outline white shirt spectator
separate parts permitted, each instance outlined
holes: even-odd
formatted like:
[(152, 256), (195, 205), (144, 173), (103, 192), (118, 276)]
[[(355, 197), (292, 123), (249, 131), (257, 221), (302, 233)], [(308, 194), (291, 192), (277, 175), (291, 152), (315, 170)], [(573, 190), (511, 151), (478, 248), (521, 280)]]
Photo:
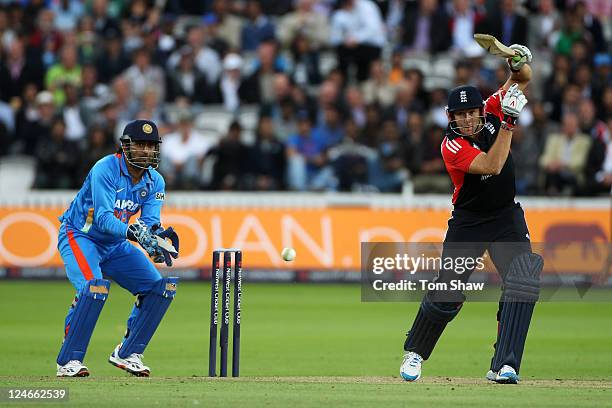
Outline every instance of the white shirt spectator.
[(165, 136), (161, 145), (161, 153), (164, 160), (168, 160), (173, 165), (183, 165), (192, 157), (199, 160), (206, 154), (212, 145), (202, 134), (192, 129), (188, 138), (185, 139), (180, 132), (172, 133)]
[(335, 12), (332, 17), (331, 26), (330, 43), (335, 46), (343, 44), (345, 41), (352, 40), (360, 44), (366, 44), (379, 47), (383, 47), (386, 41), (385, 28), (380, 11), (376, 5), (370, 0), (355, 0), (354, 7), (349, 11), (342, 9)]

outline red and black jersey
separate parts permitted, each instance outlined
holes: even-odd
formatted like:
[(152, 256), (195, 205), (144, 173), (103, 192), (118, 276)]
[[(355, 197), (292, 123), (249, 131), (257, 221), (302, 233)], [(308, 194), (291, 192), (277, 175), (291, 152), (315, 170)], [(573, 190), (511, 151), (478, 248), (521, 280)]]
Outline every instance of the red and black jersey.
[(475, 157), (482, 152), (487, 152), (493, 144), (499, 132), (503, 115), (501, 109), (501, 101), (505, 92), (501, 88), (488, 98), (485, 103), (484, 114), (486, 119), (486, 123), (483, 129), (475, 138), (457, 136), (449, 127), (442, 142), (441, 149), (446, 168), (454, 185), (454, 191), (452, 200), (455, 208), (473, 211), (489, 211), (504, 208), (514, 203), (515, 193), (515, 185), (514, 166), (510, 153), (499, 175), (491, 175), (469, 174), (468, 170)]

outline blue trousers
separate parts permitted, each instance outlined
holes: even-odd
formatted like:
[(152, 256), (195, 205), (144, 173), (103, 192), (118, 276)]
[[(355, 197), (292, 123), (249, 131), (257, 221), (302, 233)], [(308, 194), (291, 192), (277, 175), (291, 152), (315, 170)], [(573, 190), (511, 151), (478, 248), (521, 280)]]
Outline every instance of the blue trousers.
[[(88, 280), (99, 278), (110, 278), (120, 286), (129, 291), (134, 295), (144, 295), (148, 293), (156, 282), (162, 278), (155, 266), (145, 254), (126, 240), (111, 244), (100, 243), (92, 240), (85, 234), (62, 223), (58, 237), (58, 248), (65, 267), (68, 278), (78, 293)], [(74, 309), (71, 307), (66, 317), (64, 333), (66, 333), (70, 323)], [(138, 308), (134, 307), (128, 319), (128, 328), (139, 312)]]

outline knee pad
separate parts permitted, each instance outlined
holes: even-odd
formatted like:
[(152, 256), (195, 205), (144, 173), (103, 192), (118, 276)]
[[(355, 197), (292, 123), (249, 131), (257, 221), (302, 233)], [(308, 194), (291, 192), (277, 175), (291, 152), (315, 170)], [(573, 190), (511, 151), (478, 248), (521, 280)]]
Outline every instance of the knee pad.
[(156, 330), (175, 296), (178, 279), (177, 277), (169, 277), (158, 280), (153, 286), (150, 292), (144, 295), (138, 295), (134, 310), (129, 320), (126, 335), (119, 352), (119, 357), (124, 358), (133, 353), (137, 353), (142, 354)]
[(528, 252), (516, 256), (512, 261), (510, 265), (504, 281), (504, 288), (502, 298), (502, 302), (521, 302), (534, 303), (539, 299), (540, 287), (540, 274), (543, 269), (543, 259), (540, 255)]
[(57, 359), (58, 364), (63, 365), (67, 363), (71, 360), (78, 360), (83, 362), (90, 339), (102, 309), (108, 296), (110, 285), (110, 281), (103, 279), (91, 279), (80, 290), (72, 306), (71, 317), (66, 324), (64, 340)]

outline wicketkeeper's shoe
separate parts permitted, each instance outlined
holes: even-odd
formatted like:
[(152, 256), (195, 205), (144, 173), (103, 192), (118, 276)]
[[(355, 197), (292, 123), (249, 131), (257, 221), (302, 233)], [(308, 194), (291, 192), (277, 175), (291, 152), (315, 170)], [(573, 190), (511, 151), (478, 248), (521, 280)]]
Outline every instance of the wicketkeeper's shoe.
[(76, 360), (71, 360), (66, 364), (62, 366), (57, 363), (57, 374), (56, 372), (57, 377), (85, 377), (89, 376), (89, 372), (87, 367), (83, 365), (80, 361)]
[(418, 354), (414, 352), (409, 352), (404, 355), (404, 358), (400, 368), (400, 374), (403, 379), (407, 381), (415, 381), (419, 379), (421, 375), (421, 369), (423, 358)]
[(143, 355), (141, 354), (133, 353), (127, 357), (123, 358), (119, 357), (119, 351), (121, 347), (120, 343), (109, 357), (109, 362), (115, 366), (133, 375), (141, 377), (147, 377), (150, 375), (150, 371), (149, 367), (145, 366), (142, 360)]
[[(494, 373), (495, 377), (492, 381), (503, 384), (517, 384), (519, 381), (519, 377), (514, 368), (508, 365), (503, 365), (498, 373)], [(489, 379), (489, 372), (487, 375), (487, 379)], [(488, 371), (491, 372), (493, 371)]]

